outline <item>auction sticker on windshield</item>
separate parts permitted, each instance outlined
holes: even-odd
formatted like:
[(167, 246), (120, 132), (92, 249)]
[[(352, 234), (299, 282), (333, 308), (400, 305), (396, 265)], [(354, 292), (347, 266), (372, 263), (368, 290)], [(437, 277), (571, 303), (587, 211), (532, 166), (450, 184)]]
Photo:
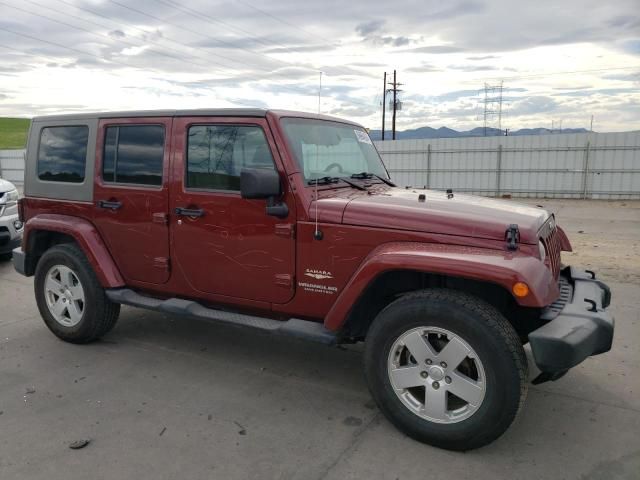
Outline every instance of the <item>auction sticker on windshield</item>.
[(362, 143), (372, 144), (372, 142), (369, 136), (364, 132), (360, 130), (356, 130), (354, 129), (355, 134), (358, 141)]

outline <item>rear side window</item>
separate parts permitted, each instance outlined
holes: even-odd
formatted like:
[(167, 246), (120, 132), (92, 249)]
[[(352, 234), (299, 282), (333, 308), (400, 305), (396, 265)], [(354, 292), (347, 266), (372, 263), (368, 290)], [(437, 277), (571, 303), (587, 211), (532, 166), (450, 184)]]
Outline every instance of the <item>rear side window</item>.
[(102, 165), (102, 177), (104, 182), (124, 184), (155, 185), (161, 185), (164, 153), (164, 125), (128, 125), (126, 126), (110, 126), (106, 128), (103, 160)]
[(85, 177), (85, 173), (89, 128), (85, 126), (61, 126), (57, 127), (46, 127), (42, 129), (40, 139), (37, 162), (38, 178), (45, 181), (55, 181), (73, 183), (82, 183)]
[(262, 128), (255, 126), (221, 125), (197, 125), (189, 128), (188, 134), (186, 188), (240, 191), (240, 171), (244, 168), (264, 168), (275, 169), (274, 162), (267, 141)]

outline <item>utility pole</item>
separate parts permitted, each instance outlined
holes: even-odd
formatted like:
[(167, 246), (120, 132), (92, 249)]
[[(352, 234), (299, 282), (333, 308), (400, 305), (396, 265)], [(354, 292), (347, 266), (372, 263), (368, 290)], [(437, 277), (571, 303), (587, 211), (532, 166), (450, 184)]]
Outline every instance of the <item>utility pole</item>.
[(388, 89), (389, 91), (393, 92), (393, 99), (392, 128), (392, 139), (395, 140), (396, 138), (396, 113), (400, 106), (401, 109), (401, 102), (398, 101), (397, 95), (401, 90), (397, 87), (403, 84), (397, 82), (396, 71), (394, 69), (393, 76), (393, 82), (389, 82), (389, 85), (392, 85), (392, 88)]
[(591, 115), (590, 128), (590, 132), (593, 132), (593, 121), (594, 117), (595, 116)]
[(396, 71), (394, 68), (393, 79), (393, 106), (392, 129), (392, 139), (395, 140), (396, 138), (396, 127), (397, 93), (397, 86), (396, 75)]
[(383, 85), (382, 108), (382, 123), (381, 138), (383, 142), (385, 139), (385, 120), (386, 106), (387, 78), (387, 74), (388, 73), (384, 72)]

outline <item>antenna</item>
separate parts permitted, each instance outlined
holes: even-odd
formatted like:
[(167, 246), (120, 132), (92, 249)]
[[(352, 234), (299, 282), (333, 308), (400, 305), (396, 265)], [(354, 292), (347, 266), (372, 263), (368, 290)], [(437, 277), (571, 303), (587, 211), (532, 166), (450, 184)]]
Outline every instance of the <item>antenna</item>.
[(319, 74), (319, 82), (318, 101), (318, 114), (322, 113), (321, 112), (321, 101), (322, 81), (322, 71), (320, 71)]

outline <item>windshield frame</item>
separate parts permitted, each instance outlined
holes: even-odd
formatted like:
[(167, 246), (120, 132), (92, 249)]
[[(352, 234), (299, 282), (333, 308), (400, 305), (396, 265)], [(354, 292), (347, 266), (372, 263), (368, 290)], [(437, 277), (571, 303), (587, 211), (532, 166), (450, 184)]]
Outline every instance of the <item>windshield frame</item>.
[[(341, 188), (355, 188), (347, 183), (338, 181), (330, 184), (314, 183), (315, 178), (306, 179), (304, 172), (304, 164), (303, 160), (298, 158), (297, 154), (284, 122), (288, 120), (301, 120), (307, 122), (333, 124), (337, 126), (350, 128), (361, 131), (366, 134), (371, 141), (371, 145), (382, 167), (384, 175), (379, 175), (388, 181), (392, 181), (387, 168), (375, 144), (371, 139), (366, 128), (358, 124), (338, 119), (326, 119), (322, 118), (287, 115), (279, 118), (279, 126), (281, 130), (288, 149), (302, 179), (305, 188), (322, 188), (326, 189)], [(382, 184), (387, 183), (377, 177), (377, 174), (373, 174), (372, 178), (365, 180)], [(334, 178), (352, 180), (351, 174), (340, 176)]]

